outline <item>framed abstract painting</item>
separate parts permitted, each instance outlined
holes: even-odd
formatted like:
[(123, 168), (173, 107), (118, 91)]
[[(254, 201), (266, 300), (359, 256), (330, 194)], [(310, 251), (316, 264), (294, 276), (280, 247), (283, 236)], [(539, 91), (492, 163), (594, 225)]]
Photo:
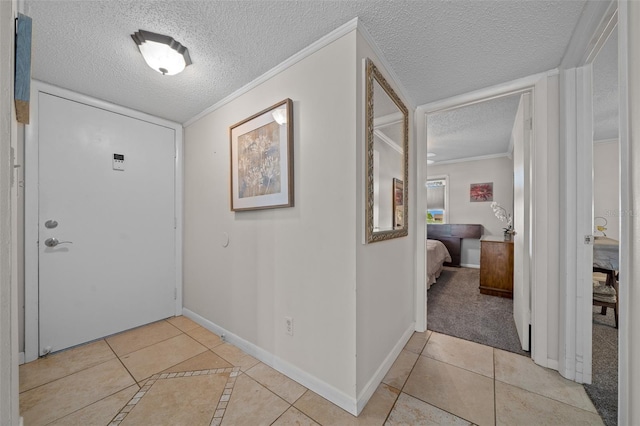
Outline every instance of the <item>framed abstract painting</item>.
[(493, 182), (489, 182), (487, 183), (478, 183), (470, 184), (470, 202), (482, 202), (493, 201)]
[(231, 169), (231, 211), (237, 211), (289, 207), (294, 206), (293, 157), (293, 104), (290, 99), (286, 99), (230, 127)]

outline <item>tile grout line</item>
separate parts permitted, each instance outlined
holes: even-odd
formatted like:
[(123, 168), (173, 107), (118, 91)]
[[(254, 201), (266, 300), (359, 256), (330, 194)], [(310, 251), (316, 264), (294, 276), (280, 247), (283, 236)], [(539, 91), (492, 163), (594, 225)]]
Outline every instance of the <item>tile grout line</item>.
[[(242, 352), (242, 356), (241, 358), (245, 356), (252, 356), (246, 353), (241, 349), (236, 346), (225, 341), (223, 341), (222, 344), (215, 346), (214, 348), (216, 348), (225, 344), (227, 344), (232, 347), (241, 351)], [(226, 358), (221, 354), (218, 354), (220, 353), (214, 351), (212, 347), (209, 350), (222, 359), (230, 364), (234, 365), (235, 363), (230, 360)], [(254, 366), (258, 364), (255, 364), (248, 368), (247, 369), (247, 370), (254, 367)], [(258, 361), (258, 363), (262, 361), (256, 360)]]
[[(220, 343), (211, 347), (210, 347), (206, 344), (188, 332), (182, 332), (191, 338), (207, 348), (208, 350), (212, 351), (213, 348), (220, 346), (226, 342), (222, 341), (218, 335), (205, 328), (200, 326), (201, 328), (217, 337), (220, 339)], [(195, 328), (191, 330), (188, 331), (192, 331), (196, 329)]]
[(495, 380), (495, 369), (494, 371), (494, 375), (492, 376), (486, 376), (486, 375), (462, 366), (458, 365), (439, 359), (433, 357), (425, 354), (421, 354), (418, 356), (422, 356), (431, 360), (432, 360), (446, 364), (460, 369), (477, 375)]
[(125, 353), (118, 355), (108, 342), (107, 339), (121, 335), (147, 327), (147, 326), (156, 324), (161, 322), (165, 322), (178, 330), (182, 334), (187, 334), (181, 330), (177, 327), (170, 323), (165, 319), (157, 321), (136, 327), (104, 337), (103, 339), (109, 346), (114, 353), (118, 358), (128, 355), (132, 354), (140, 350), (145, 349), (154, 345), (160, 343), (167, 341), (171, 339), (179, 336), (180, 334), (174, 336), (168, 337), (158, 341), (139, 348), (134, 351)]
[[(436, 331), (430, 330), (431, 332), (423, 349), (418, 355), (418, 357), (415, 362), (411, 370), (407, 376), (407, 378), (403, 384), (402, 389), (400, 389), (400, 393), (404, 393), (410, 397), (414, 398), (422, 402), (451, 415), (462, 420), (467, 421), (470, 425), (475, 425), (475, 423), (449, 411), (437, 406), (418, 397), (405, 392), (403, 392), (404, 388), (410, 377), (413, 373), (418, 361), (422, 357), (444, 363), (451, 366), (462, 369), (481, 376), (486, 377), (486, 376), (481, 375), (454, 365), (441, 361), (435, 359), (422, 354), (426, 348), (429, 341), (435, 332)], [(398, 397), (394, 403), (394, 406), (400, 396), (398, 394)], [(391, 410), (387, 417), (387, 421), (390, 414), (394, 407)]]
[(446, 361), (440, 360), (442, 359), (433, 358), (432, 356), (420, 354), (419, 356), (450, 366), (473, 374), (479, 376), (490, 379), (495, 380), (495, 377), (488, 376), (484, 374), (478, 372)]
[(591, 411), (577, 406), (554, 398), (519, 386), (500, 380), (495, 380), (498, 382), (505, 385), (513, 387), (517, 389), (546, 399), (552, 401), (565, 405), (569, 407), (589, 413), (599, 415), (596, 408), (596, 412)]
[[(519, 385), (502, 380), (497, 379), (497, 375), (495, 373), (495, 354), (499, 351), (506, 352), (513, 355), (520, 356), (522, 355), (517, 354), (497, 348), (494, 348), (494, 376), (496, 376), (493, 381), (503, 384), (514, 387), (515, 388), (549, 400), (554, 401), (573, 408), (590, 413), (594, 413), (593, 411), (589, 410), (583, 408), (568, 402), (562, 401), (551, 396), (542, 394), (538, 391), (532, 390)], [(570, 380), (564, 378), (560, 376), (561, 379), (566, 380), (570, 383), (576, 384), (584, 390), (584, 386)], [(548, 368), (538, 366), (537, 364), (533, 364), (537, 367), (543, 368), (549, 370)], [(552, 371), (559, 375), (559, 372), (555, 370), (551, 370)], [(596, 408), (596, 412), (599, 416), (599, 414)], [(531, 362), (535, 362), (532, 359)], [(494, 387), (495, 389), (495, 382)], [(589, 399), (593, 403), (593, 402)]]
[(212, 426), (220, 426), (233, 389), (235, 382), (240, 370), (239, 366), (226, 368), (198, 370), (175, 373), (157, 373), (150, 377), (139, 390), (119, 412), (118, 412), (107, 426), (119, 426), (126, 417), (145, 396), (156, 381), (176, 378), (218, 374), (230, 374), (222, 394), (216, 406), (213, 418), (210, 424)]
[(118, 361), (129, 375), (134, 381), (134, 383), (140, 390), (140, 386), (132, 373), (127, 367), (124, 363), (119, 355), (118, 355), (105, 338), (105, 342), (113, 353)]
[[(428, 336), (425, 342), (425, 344), (421, 351), (418, 355), (401, 387), (397, 396), (389, 412), (385, 418), (385, 422), (383, 424), (387, 423), (392, 412), (395, 407), (400, 396), (403, 392), (403, 390), (406, 385), (418, 362), (428, 343), (433, 334), (433, 330)], [(384, 382), (384, 377), (382, 382), (391, 388), (392, 386)], [(424, 331), (428, 333), (428, 329)], [(406, 394), (412, 397), (412, 395)], [(404, 348), (401, 350), (405, 350)], [(412, 351), (407, 351), (410, 352)], [(393, 368), (393, 363), (392, 366)]]
[[(402, 389), (401, 391), (400, 389), (393, 403), (390, 408), (389, 412), (387, 414), (383, 423), (383, 424), (387, 424), (389, 420), (389, 418), (395, 407), (399, 398), (402, 393)], [(384, 384), (391, 388), (393, 388), (393, 387), (387, 384)]]
[[(72, 371), (64, 375), (51, 380), (28, 389), (18, 392), (21, 394), (28, 392), (46, 385), (71, 376), (77, 373), (79, 373), (113, 360), (113, 358), (111, 358), (94, 364), (90, 364), (84, 367), (77, 370)], [(38, 361), (46, 359), (50, 356), (56, 356), (61, 355), (65, 352), (87, 345), (96, 343), (102, 340), (107, 341), (103, 338), (84, 343), (71, 348), (63, 349), (63, 350), (53, 354), (49, 354), (40, 357), (35, 360), (28, 363), (23, 364), (20, 366), (25, 366)], [(107, 342), (107, 345), (112, 352), (113, 351)], [(119, 358), (118, 357), (114, 352), (115, 358)]]
[[(122, 361), (122, 357), (129, 355), (148, 348), (157, 344), (162, 343), (174, 338), (184, 335), (190, 338), (205, 348), (206, 350), (187, 359), (167, 368), (171, 368), (183, 362), (187, 361), (200, 355), (205, 352), (210, 351), (215, 354), (212, 349), (207, 346), (194, 337), (190, 335), (176, 326), (172, 324), (166, 319), (155, 322), (157, 323), (161, 322), (165, 322), (180, 331), (180, 334), (175, 335), (138, 349), (132, 352), (124, 353), (122, 355), (118, 355), (106, 339), (111, 336), (107, 336), (109, 337), (103, 339), (107, 344), (116, 357), (134, 380), (136, 384), (140, 383), (133, 375)], [(141, 326), (133, 329), (134, 330), (145, 326)], [(113, 334), (112, 336), (115, 336), (122, 333)], [(130, 330), (123, 332), (124, 334)], [(148, 378), (142, 379), (147, 380)]]
[[(260, 386), (264, 388), (264, 389), (280, 399), (290, 406), (289, 408), (293, 407), (294, 405), (309, 389), (304, 386), (296, 381), (292, 379), (260, 361), (259, 363), (245, 371), (240, 371), (240, 374), (245, 376), (249, 379), (253, 380)], [(298, 385), (304, 388), (305, 390), (292, 404), (282, 396), (277, 393), (266, 385), (266, 383), (264, 384), (257, 379), (250, 375), (248, 371), (260, 364), (262, 364), (282, 375)], [(278, 418), (284, 414), (283, 412)]]
[(284, 401), (290, 406), (282, 412), (274, 421), (269, 424), (273, 425), (292, 408), (294, 408), (299, 411), (313, 421), (315, 421), (305, 413), (297, 409), (293, 404), (299, 400), (308, 390), (306, 387), (302, 395), (295, 400), (294, 403), (290, 403), (281, 396), (276, 393), (265, 385), (264, 385), (257, 380), (251, 376), (246, 373), (246, 370), (243, 374), (250, 378), (270, 392)]

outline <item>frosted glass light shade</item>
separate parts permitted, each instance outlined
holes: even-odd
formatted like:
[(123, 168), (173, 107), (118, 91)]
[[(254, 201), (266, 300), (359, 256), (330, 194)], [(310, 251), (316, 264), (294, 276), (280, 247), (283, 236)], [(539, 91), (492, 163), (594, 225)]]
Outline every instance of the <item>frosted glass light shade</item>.
[(189, 54), (188, 49), (175, 40), (171, 37), (142, 30), (140, 30), (131, 36), (136, 43), (146, 63), (153, 69), (165, 75), (174, 75), (179, 73), (192, 63)]

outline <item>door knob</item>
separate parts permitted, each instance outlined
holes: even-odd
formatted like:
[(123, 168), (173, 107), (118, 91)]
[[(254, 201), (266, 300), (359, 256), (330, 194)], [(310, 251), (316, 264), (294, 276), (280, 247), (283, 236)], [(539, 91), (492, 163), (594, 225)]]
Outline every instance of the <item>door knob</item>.
[(45, 240), (45, 245), (48, 247), (55, 247), (60, 244), (72, 244), (72, 242), (68, 241), (60, 241), (56, 238), (49, 238)]

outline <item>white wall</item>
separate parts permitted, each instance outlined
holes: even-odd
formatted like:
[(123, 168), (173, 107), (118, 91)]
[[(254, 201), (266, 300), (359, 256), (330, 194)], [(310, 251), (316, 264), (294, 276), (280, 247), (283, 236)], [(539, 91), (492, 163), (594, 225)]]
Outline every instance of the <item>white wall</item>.
[[(619, 195), (620, 197), (619, 180), (619, 143), (617, 139), (595, 143), (593, 154), (594, 161), (593, 168), (593, 197), (594, 217), (602, 217), (607, 220), (606, 231), (604, 231), (608, 237), (619, 240), (620, 218)], [(600, 219), (595, 221), (595, 224), (601, 224), (604, 222)], [(595, 235), (601, 235), (598, 231)]]
[[(287, 374), (308, 379), (306, 385), (354, 414), (361, 410), (414, 329), (414, 236), (363, 245), (364, 225), (364, 58), (371, 57), (382, 72), (387, 74), (365, 37), (354, 31), (188, 126), (185, 131), (185, 191), (184, 304), (186, 312), (238, 337), (266, 361)], [(294, 101), (295, 208), (232, 213), (229, 209), (229, 126), (286, 97)], [(294, 336), (285, 335), (284, 316), (294, 318)], [(226, 233), (231, 243), (225, 249), (220, 243)], [(410, 109), (410, 126), (414, 114)]]
[[(361, 190), (356, 185), (356, 60), (356, 35), (353, 31), (187, 127), (185, 131), (184, 298), (185, 308), (238, 336), (278, 359), (282, 365), (299, 370), (331, 389), (338, 398), (355, 401), (356, 383), (356, 238), (360, 221), (356, 199)], [(293, 99), (295, 208), (231, 213), (229, 203), (229, 126), (285, 98)], [(285, 335), (284, 316), (294, 318), (294, 336)], [(226, 232), (229, 236), (229, 247), (222, 247), (221, 240)]]
[[(494, 200), (499, 203), (509, 214), (513, 214), (513, 160), (506, 157), (497, 158), (439, 165), (435, 164), (427, 166), (427, 172), (429, 176), (449, 175), (449, 223), (456, 224), (481, 224), (484, 228), (484, 235), (502, 235), (506, 223), (498, 220), (490, 206), (491, 202), (471, 202), (469, 192), (471, 183), (478, 183), (493, 182)], [(462, 253), (461, 263), (465, 265), (480, 265), (480, 240), (464, 239), (462, 245)]]
[(360, 405), (376, 387), (395, 357), (391, 355), (400, 350), (404, 344), (403, 340), (414, 330), (415, 254), (414, 249), (417, 230), (412, 228), (415, 205), (415, 170), (409, 169), (409, 236), (370, 244), (362, 244), (364, 232), (364, 202), (365, 150), (364, 119), (365, 115), (364, 92), (364, 58), (371, 58), (374, 63), (404, 102), (409, 109), (409, 128), (410, 162), (412, 166), (415, 153), (415, 139), (413, 129), (414, 111), (375, 53), (364, 37), (358, 32), (356, 61), (357, 69), (357, 118), (356, 125), (358, 153), (357, 167), (355, 171), (357, 182), (357, 227), (356, 231), (357, 275), (357, 390)]

